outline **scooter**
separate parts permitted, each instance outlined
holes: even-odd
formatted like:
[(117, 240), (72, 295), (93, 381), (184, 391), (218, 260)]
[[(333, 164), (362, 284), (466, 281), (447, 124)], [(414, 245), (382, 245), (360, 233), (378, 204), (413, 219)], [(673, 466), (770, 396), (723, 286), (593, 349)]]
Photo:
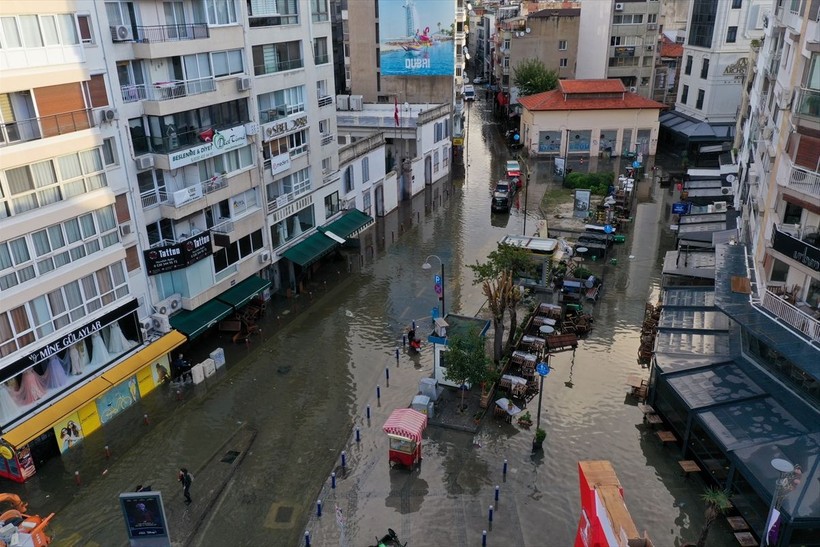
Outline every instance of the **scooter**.
[(415, 330), (410, 330), (408, 333), (408, 344), (410, 353), (420, 353), (421, 343), (420, 339), (416, 338), (415, 334)]
[(388, 528), (388, 533), (380, 539), (377, 538), (377, 545), (372, 547), (406, 547), (407, 543), (401, 543), (394, 530)]

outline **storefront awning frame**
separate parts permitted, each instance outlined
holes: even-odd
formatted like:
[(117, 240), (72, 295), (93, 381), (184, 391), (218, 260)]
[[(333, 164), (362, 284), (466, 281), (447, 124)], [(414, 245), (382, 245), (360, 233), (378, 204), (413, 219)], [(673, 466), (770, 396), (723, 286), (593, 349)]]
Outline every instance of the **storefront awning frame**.
[(201, 334), (210, 327), (233, 312), (233, 307), (215, 298), (198, 307), (194, 310), (182, 310), (169, 318), (171, 326), (187, 335), (189, 339), (195, 338)]
[(241, 308), (257, 295), (271, 285), (270, 281), (255, 275), (246, 279), (217, 296), (216, 299), (237, 309)]

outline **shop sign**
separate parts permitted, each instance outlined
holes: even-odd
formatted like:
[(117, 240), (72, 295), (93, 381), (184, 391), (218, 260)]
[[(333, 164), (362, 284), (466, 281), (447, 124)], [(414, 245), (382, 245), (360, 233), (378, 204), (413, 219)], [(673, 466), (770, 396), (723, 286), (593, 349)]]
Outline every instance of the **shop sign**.
[(308, 119), (306, 115), (302, 115), (302, 116), (295, 118), (263, 125), (263, 140), (266, 142), (297, 130), (308, 126)]
[(172, 170), (233, 150), (244, 147), (248, 144), (248, 139), (246, 133), (245, 126), (240, 125), (229, 129), (209, 131), (206, 138), (208, 142), (202, 144), (191, 148), (174, 152), (169, 154), (169, 166)]
[(464, 141), (463, 137), (453, 137), (452, 142), (453, 145), (456, 146), (463, 146), (464, 142)]
[(161, 247), (155, 247), (143, 252), (146, 268), (148, 275), (154, 275), (186, 268), (212, 254), (210, 230), (177, 244)]
[(52, 356), (65, 350), (74, 344), (97, 332), (104, 327), (123, 317), (139, 307), (135, 298), (127, 303), (104, 315), (98, 319), (88, 323), (66, 334), (61, 338), (32, 352), (13, 363), (4, 367), (0, 376), (0, 382), (7, 380), (35, 364), (45, 360)]
[(291, 166), (290, 155), (287, 151), (284, 153), (279, 155), (271, 158), (271, 166), (272, 176), (289, 170)]
[(614, 48), (614, 57), (618, 58), (621, 57), (634, 57), (635, 53), (635, 46), (619, 46)]
[(774, 234), (773, 248), (784, 255), (816, 272), (820, 272), (820, 249), (806, 244), (806, 243), (783, 232), (776, 230)]

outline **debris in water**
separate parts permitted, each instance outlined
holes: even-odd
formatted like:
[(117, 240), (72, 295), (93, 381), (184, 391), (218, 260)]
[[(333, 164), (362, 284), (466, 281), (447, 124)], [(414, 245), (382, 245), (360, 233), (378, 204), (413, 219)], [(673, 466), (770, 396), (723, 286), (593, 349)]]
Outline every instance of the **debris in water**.
[(352, 317), (354, 316), (353, 312), (349, 310), (345, 310), (345, 315), (348, 317)]

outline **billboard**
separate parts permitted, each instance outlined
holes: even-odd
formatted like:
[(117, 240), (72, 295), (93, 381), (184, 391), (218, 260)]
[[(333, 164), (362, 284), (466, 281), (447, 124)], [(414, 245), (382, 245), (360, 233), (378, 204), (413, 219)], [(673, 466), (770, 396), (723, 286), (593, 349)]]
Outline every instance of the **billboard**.
[[(160, 492), (146, 492), (123, 493), (119, 496), (121, 508), (131, 545), (143, 544), (148, 545), (170, 545), (170, 541), (165, 512)], [(162, 541), (149, 541), (152, 539), (162, 539)], [(133, 540), (146, 540), (141, 542)]]
[(455, 60), (454, 36), (455, 10), (456, 1), (450, 0), (378, 0), (379, 15), (380, 67), (382, 76), (453, 76)]

